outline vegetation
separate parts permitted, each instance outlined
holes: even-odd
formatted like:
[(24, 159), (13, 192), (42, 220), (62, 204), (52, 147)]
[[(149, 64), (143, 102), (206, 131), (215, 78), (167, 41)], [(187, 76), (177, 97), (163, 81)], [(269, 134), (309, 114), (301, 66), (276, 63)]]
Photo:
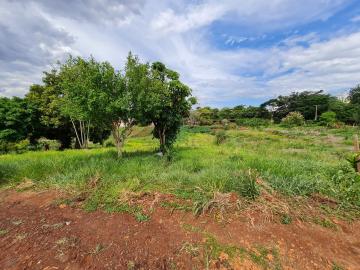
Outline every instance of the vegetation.
[(117, 71), (107, 62), (98, 62), (92, 56), (88, 59), (70, 56), (64, 64), (58, 63), (59, 67), (48, 72), (44, 72), (43, 85), (32, 85), (29, 92), (24, 99), (18, 98), (0, 98), (0, 142), (1, 152), (6, 152), (17, 149), (12, 143), (17, 143), (25, 139), (29, 139), (31, 145), (36, 146), (40, 137), (60, 140), (62, 149), (71, 147), (71, 141), (75, 140), (75, 148), (88, 148), (90, 141), (102, 143), (111, 130), (119, 157), (121, 156), (123, 147), (126, 139), (131, 133), (134, 124), (154, 125), (153, 135), (160, 140), (160, 149), (163, 154), (167, 153), (175, 141), (184, 117), (188, 116), (192, 105), (196, 102), (195, 98), (191, 98), (191, 89), (181, 82), (178, 73), (169, 69), (163, 63), (144, 64), (135, 56), (129, 53), (124, 71)]
[[(350, 154), (352, 147), (352, 136), (360, 132), (356, 125), (360, 120), (359, 86), (351, 89), (347, 101), (342, 101), (321, 91), (296, 93), (270, 100), (257, 107), (240, 105), (233, 108), (214, 109), (207, 107), (190, 110), (197, 100), (191, 96), (191, 89), (182, 82), (178, 73), (170, 69), (160, 62), (142, 63), (138, 57), (129, 53), (123, 70), (117, 71), (107, 62), (98, 62), (92, 56), (88, 59), (70, 57), (56, 69), (44, 73), (43, 85), (32, 85), (25, 98), (0, 98), (0, 152), (9, 154), (0, 156), (0, 185), (15, 185), (26, 179), (34, 182), (36, 187), (56, 187), (67, 190), (77, 196), (84, 197), (86, 210), (104, 209), (108, 211), (123, 211), (131, 213), (139, 220), (145, 221), (149, 218), (138, 208), (119, 201), (124, 194), (152, 191), (174, 194), (179, 198), (192, 200), (194, 213), (200, 213), (216, 205), (226, 205), (227, 195), (233, 192), (246, 201), (254, 201), (264, 192), (273, 192), (287, 196), (309, 197), (318, 194), (331, 198), (340, 207), (360, 208), (360, 175), (355, 171), (359, 153)], [(292, 216), (282, 212), (282, 223), (289, 224), (292, 220)], [(56, 151), (67, 148), (81, 148), (77, 150)], [(160, 143), (158, 148), (153, 139), (158, 139)], [(26, 151), (43, 149), (47, 152)], [(159, 148), (162, 154), (155, 155)], [(164, 154), (169, 158), (163, 159)]]
[(282, 119), (281, 124), (284, 126), (291, 127), (296, 126), (300, 126), (304, 125), (305, 121), (303, 115), (299, 112), (290, 112), (287, 116)]
[[(342, 123), (351, 125), (360, 123), (360, 109), (358, 97), (360, 91), (360, 87), (358, 86), (349, 91), (349, 95), (346, 99), (342, 99), (326, 94), (322, 91), (314, 91), (295, 92), (287, 96), (280, 96), (265, 102), (258, 107), (252, 106), (245, 106), (241, 105), (230, 108), (225, 107), (221, 109), (206, 107), (198, 107), (196, 110), (192, 111), (188, 121), (189, 124), (200, 125), (210, 125), (220, 123), (224, 119), (242, 126), (249, 126), (254, 127), (269, 126), (271, 122), (280, 123), (282, 119), (292, 112), (298, 112), (302, 114), (305, 121), (312, 124), (327, 125), (326, 121), (330, 120), (336, 123)], [(324, 117), (329, 116), (328, 112), (332, 112), (331, 115), (335, 119), (328, 119), (324, 121), (320, 116), (325, 113)]]
[[(39, 187), (57, 187), (68, 191), (76, 196), (87, 193), (85, 207), (90, 210), (103, 206), (110, 211), (114, 210), (120, 198), (126, 193), (133, 192), (153, 191), (174, 194), (180, 198), (190, 199), (200, 207), (206, 206), (209, 201), (214, 200), (214, 193), (224, 193), (235, 192), (242, 198), (252, 200), (256, 199), (264, 189), (264, 185), (258, 182), (260, 178), (273, 190), (286, 196), (312, 196), (312, 194), (321, 194), (337, 201), (339, 207), (360, 207), (360, 177), (346, 160), (347, 154), (351, 151), (352, 136), (359, 133), (359, 128), (329, 129), (325, 128), (303, 127), (287, 129), (278, 127), (265, 129), (231, 130), (224, 131), (227, 138), (222, 144), (214, 144), (215, 136), (209, 133), (194, 132), (189, 128), (183, 128), (175, 145), (174, 157), (170, 163), (156, 155), (156, 144), (151, 135), (131, 136), (124, 148), (123, 158), (118, 160), (116, 151), (114, 147), (89, 149), (88, 151), (76, 150), (37, 152), (29, 152), (21, 155), (11, 154), (0, 156), (0, 177), (2, 185), (15, 185), (25, 179), (30, 179)], [(135, 127), (134, 134), (140, 134), (144, 128)], [(285, 218), (284, 222), (288, 222), (289, 218)], [(122, 205), (117, 209), (124, 209)]]

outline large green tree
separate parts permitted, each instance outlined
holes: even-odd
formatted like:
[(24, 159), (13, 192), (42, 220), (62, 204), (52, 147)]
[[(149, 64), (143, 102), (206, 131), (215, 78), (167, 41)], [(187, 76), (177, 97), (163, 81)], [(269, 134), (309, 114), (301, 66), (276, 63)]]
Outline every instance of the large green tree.
[(33, 132), (32, 126), (35, 121), (34, 116), (32, 110), (27, 102), (23, 99), (18, 97), (8, 98), (4, 97), (0, 97), (0, 140), (3, 142), (16, 142), (28, 138), (28, 135)]
[(56, 69), (53, 69), (48, 72), (44, 72), (43, 81), (42, 85), (37, 84), (31, 85), (28, 93), (26, 94), (25, 99), (33, 109), (33, 113), (37, 115), (39, 122), (32, 136), (33, 140), (43, 137), (59, 140), (61, 143), (61, 149), (68, 148), (71, 146), (72, 134), (72, 128), (70, 119), (61, 113), (61, 104), (63, 96), (63, 91), (60, 85), (61, 79), (59, 73)]
[(115, 72), (112, 66), (107, 62), (98, 62), (92, 57), (89, 59), (84, 59), (80, 57), (75, 58), (70, 56), (67, 60), (61, 67), (60, 71), (61, 81), (61, 87), (63, 91), (63, 96), (61, 104), (62, 113), (69, 118), (73, 126), (78, 143), (81, 148), (87, 148), (90, 137), (91, 127), (95, 126), (98, 130), (106, 128), (106, 108), (109, 96), (105, 93), (113, 89), (115, 82)]
[(141, 63), (137, 57), (129, 53), (125, 66), (124, 73), (118, 72), (115, 77), (115, 82), (114, 87), (109, 88), (107, 92), (108, 96), (107, 109), (107, 115), (106, 119), (109, 121), (112, 128), (112, 132), (117, 149), (118, 156), (122, 156), (122, 151), (126, 138), (130, 135), (135, 124), (143, 122), (142, 108), (144, 105), (144, 98), (148, 93), (151, 82), (149, 74), (149, 65)]
[(162, 62), (156, 62), (151, 65), (151, 85), (144, 98), (142, 114), (143, 120), (147, 120), (152, 122), (154, 126), (153, 134), (155, 138), (158, 138), (160, 142), (160, 149), (163, 154), (167, 153), (175, 141), (184, 118), (189, 116), (191, 106), (196, 103), (196, 99), (191, 97), (191, 89), (179, 80), (179, 73), (167, 68)]

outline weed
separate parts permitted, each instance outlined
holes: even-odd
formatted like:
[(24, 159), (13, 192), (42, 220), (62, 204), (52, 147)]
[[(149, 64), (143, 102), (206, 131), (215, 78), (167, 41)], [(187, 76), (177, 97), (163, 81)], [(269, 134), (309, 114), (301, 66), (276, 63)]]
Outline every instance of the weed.
[(183, 223), (181, 226), (184, 230), (191, 232), (202, 232), (202, 229), (198, 227), (194, 226), (190, 224)]
[(199, 250), (199, 246), (197, 244), (193, 244), (188, 242), (185, 242), (182, 246), (180, 250), (180, 252), (184, 251), (185, 252), (191, 256), (191, 257), (195, 257), (199, 256), (200, 252)]
[(225, 142), (228, 137), (225, 131), (223, 130), (219, 131), (215, 134), (215, 142), (218, 146), (219, 145)]
[(24, 222), (21, 220), (16, 220), (16, 219), (12, 221), (12, 224), (16, 226), (18, 226), (22, 224)]
[(332, 270), (343, 270), (346, 269), (341, 266), (335, 263), (333, 263)]
[(185, 211), (187, 212), (192, 210), (191, 206), (182, 204), (175, 202), (169, 202), (165, 201), (160, 203), (160, 206), (165, 208), (169, 208), (173, 210), (180, 210)]
[(145, 222), (149, 220), (150, 218), (151, 217), (147, 215), (142, 213), (143, 212), (136, 212), (135, 215), (136, 220), (139, 222)]
[(0, 229), (0, 236), (2, 236), (6, 235), (9, 231), (6, 229)]
[(321, 218), (315, 217), (313, 220), (314, 223), (319, 225), (325, 228), (327, 228), (331, 229), (336, 230), (337, 228), (336, 224), (335, 224), (331, 221), (330, 220), (325, 218)]
[(127, 264), (127, 268), (128, 270), (132, 270), (135, 269), (136, 266), (134, 261), (128, 261)]
[(16, 240), (20, 241), (26, 238), (27, 236), (27, 234), (25, 233), (21, 233), (16, 235)]
[(94, 249), (89, 252), (91, 254), (96, 255), (103, 251), (105, 248), (105, 246), (101, 244), (97, 244)]
[(253, 262), (261, 266), (265, 269), (281, 269), (281, 263), (279, 258), (279, 254), (276, 248), (268, 248), (261, 246), (256, 246), (258, 247), (252, 249), (252, 250), (248, 251), (250, 258)]
[(285, 215), (282, 215), (281, 219), (281, 223), (284, 224), (286, 224), (287, 225), (292, 223), (292, 217), (287, 214), (283, 214)]

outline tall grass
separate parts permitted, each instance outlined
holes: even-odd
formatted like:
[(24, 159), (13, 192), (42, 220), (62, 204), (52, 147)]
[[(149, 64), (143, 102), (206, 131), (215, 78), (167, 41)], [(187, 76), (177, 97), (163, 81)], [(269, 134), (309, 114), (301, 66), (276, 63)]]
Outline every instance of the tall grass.
[[(331, 143), (312, 130), (304, 128), (291, 130), (280, 129), (246, 130), (234, 130), (226, 131), (227, 140), (222, 144), (216, 144), (214, 135), (205, 132), (197, 133), (193, 131), (183, 130), (180, 135), (170, 162), (156, 155), (157, 143), (151, 136), (130, 138), (126, 145), (123, 159), (118, 159), (114, 148), (106, 148), (86, 150), (75, 150), (39, 152), (30, 152), (22, 154), (12, 154), (0, 156), (0, 185), (14, 185), (29, 177), (39, 188), (54, 187), (71, 191), (80, 191), (86, 188), (87, 184), (93, 177), (97, 177), (100, 184), (92, 195), (91, 201), (93, 209), (100, 203), (116, 201), (123, 191), (157, 191), (175, 194), (180, 197), (196, 200), (203, 194), (210, 194), (214, 192), (236, 192), (241, 196), (254, 198), (259, 192), (255, 179), (257, 177), (265, 181), (274, 189), (284, 194), (306, 196), (316, 192), (359, 205), (359, 198), (353, 195), (349, 196), (348, 192), (360, 194), (359, 180), (355, 173), (345, 172), (347, 179), (353, 180), (351, 187), (345, 188), (338, 181), (333, 181), (346, 166), (345, 154), (350, 151), (345, 139)], [(329, 134), (333, 136), (350, 136), (348, 130), (344, 134)]]

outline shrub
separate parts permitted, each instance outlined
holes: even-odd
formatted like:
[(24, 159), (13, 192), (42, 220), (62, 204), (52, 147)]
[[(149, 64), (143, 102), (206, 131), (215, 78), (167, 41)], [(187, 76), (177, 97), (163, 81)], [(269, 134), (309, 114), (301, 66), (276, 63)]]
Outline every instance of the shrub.
[(355, 205), (360, 206), (360, 175), (356, 173), (354, 169), (352, 168), (353, 164), (343, 164), (339, 169), (333, 176), (332, 179), (335, 185), (336, 195), (341, 199)]
[(15, 150), (17, 153), (21, 153), (27, 151), (30, 145), (30, 143), (28, 139), (25, 139), (20, 141), (15, 144)]
[(223, 130), (218, 131), (215, 135), (215, 142), (218, 146), (219, 145), (225, 142), (227, 138), (227, 135), (225, 131)]
[(114, 141), (112, 137), (109, 137), (109, 138), (105, 140), (104, 145), (106, 147), (115, 147)]
[(236, 123), (230, 122), (227, 126), (226, 128), (227, 130), (230, 129), (236, 129), (237, 127)]
[(61, 144), (60, 142), (56, 140), (51, 140), (43, 137), (39, 139), (38, 142), (39, 145), (42, 150), (59, 150), (60, 146), (61, 148)]
[(286, 117), (281, 120), (281, 124), (284, 126), (290, 127), (295, 126), (300, 126), (304, 125), (305, 121), (303, 115), (299, 112), (290, 112)]
[(230, 123), (229, 120), (225, 119), (223, 119), (222, 118), (221, 123), (224, 128), (228, 128), (227, 127), (229, 124)]
[(337, 121), (336, 118), (336, 113), (331, 111), (329, 111), (321, 114), (320, 119), (320, 124), (326, 126), (334, 127), (335, 126)]
[(7, 142), (3, 140), (0, 140), (0, 154), (3, 154), (11, 152), (21, 153), (25, 152), (29, 150), (31, 145), (28, 139), (27, 139), (16, 142)]

